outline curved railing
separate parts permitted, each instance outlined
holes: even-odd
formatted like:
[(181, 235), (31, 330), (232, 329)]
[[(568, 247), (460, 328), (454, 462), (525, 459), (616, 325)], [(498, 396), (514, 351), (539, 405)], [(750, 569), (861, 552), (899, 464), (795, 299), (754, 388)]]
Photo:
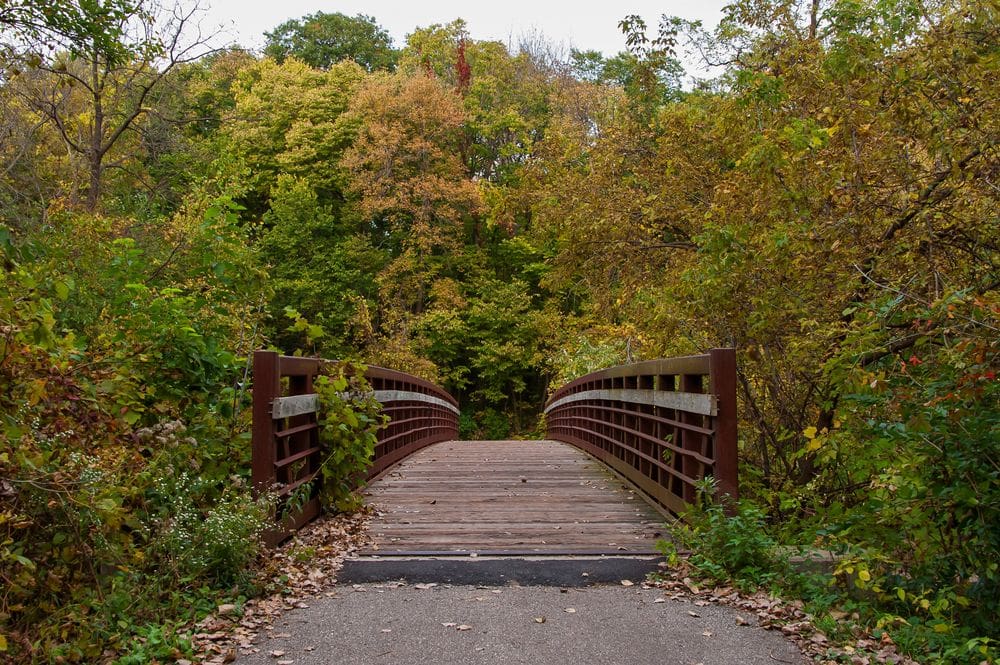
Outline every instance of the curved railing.
[(663, 508), (677, 514), (696, 499), (695, 482), (711, 474), (718, 482), (718, 493), (738, 497), (737, 464), (736, 377), (735, 351), (731, 349), (714, 349), (703, 355), (656, 360), (610, 368), (581, 377), (556, 391), (546, 405), (548, 438), (574, 444), (593, 455), (620, 473)]
[(388, 425), (379, 432), (372, 465), (368, 473), (369, 479), (379, 474), (392, 465), (421, 448), (436, 442), (456, 439), (458, 435), (459, 409), (457, 400), (444, 390), (432, 383), (414, 376), (396, 371), (373, 366), (368, 368), (366, 375), (374, 390), (376, 399), (383, 405), (382, 412), (389, 417)]
[[(252, 484), (257, 492), (275, 491), (280, 503), (317, 476), (322, 459), (319, 441), (318, 400), (313, 384), (324, 363), (331, 362), (323, 359), (283, 356), (271, 351), (255, 351), (253, 358)], [(457, 438), (459, 411), (457, 400), (434, 384), (409, 374), (377, 367), (368, 367), (366, 376), (389, 422), (379, 432), (367, 478), (373, 477), (404, 457), (427, 445)], [(271, 545), (279, 542), (320, 513), (319, 501), (314, 492), (300, 509), (285, 519), (278, 528), (268, 533), (266, 539)]]

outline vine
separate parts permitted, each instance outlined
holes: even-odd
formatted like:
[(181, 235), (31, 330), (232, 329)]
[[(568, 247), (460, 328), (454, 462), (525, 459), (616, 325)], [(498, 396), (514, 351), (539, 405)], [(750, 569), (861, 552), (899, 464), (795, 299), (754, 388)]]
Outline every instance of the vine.
[(378, 432), (389, 419), (381, 413), (381, 407), (365, 377), (365, 365), (346, 362), (332, 362), (326, 364), (315, 382), (315, 390), (319, 397), (320, 415), (320, 443), (324, 457), (320, 470), (319, 496), (324, 509), (335, 511), (346, 511), (358, 508), (361, 502), (356, 492), (372, 462)]

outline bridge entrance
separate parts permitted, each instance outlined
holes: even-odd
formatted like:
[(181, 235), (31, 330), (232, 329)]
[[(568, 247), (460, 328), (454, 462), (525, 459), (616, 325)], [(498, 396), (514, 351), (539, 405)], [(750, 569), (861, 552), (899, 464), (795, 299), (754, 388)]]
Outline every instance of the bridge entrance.
[[(413, 376), (372, 366), (365, 373), (389, 423), (380, 431), (368, 475), (367, 497), (378, 513), (372, 525), (372, 557), (415, 555), (636, 555), (653, 553), (665, 519), (656, 511), (679, 513), (695, 499), (698, 480), (713, 475), (719, 492), (737, 498), (736, 391), (735, 355), (732, 349), (712, 349), (708, 354), (650, 361), (602, 370), (577, 379), (556, 391), (545, 408), (549, 441), (457, 441), (460, 407), (453, 397), (439, 387)], [(321, 461), (317, 396), (312, 383), (326, 361), (316, 358), (294, 358), (260, 350), (254, 356), (253, 485), (260, 491), (275, 491), (283, 501), (304, 490), (311, 490), (301, 509), (277, 523), (267, 539), (274, 545), (320, 511), (315, 484)]]

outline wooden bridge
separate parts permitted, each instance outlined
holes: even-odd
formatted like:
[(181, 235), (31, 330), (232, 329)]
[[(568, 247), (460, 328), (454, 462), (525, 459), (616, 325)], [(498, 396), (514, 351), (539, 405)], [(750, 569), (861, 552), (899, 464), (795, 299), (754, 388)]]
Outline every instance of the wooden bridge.
[[(372, 367), (365, 374), (390, 422), (380, 433), (372, 464), (364, 480), (366, 500), (374, 507), (372, 556), (519, 555), (649, 555), (663, 534), (664, 513), (677, 513), (696, 497), (695, 483), (709, 474), (717, 480), (718, 492), (737, 497), (735, 354), (732, 349), (715, 349), (703, 355), (657, 360), (611, 368), (579, 378), (555, 392), (545, 407), (548, 441), (458, 441), (458, 402), (439, 387), (408, 374)], [(258, 351), (254, 357), (253, 484), (259, 490), (275, 490), (284, 498), (315, 479), (322, 455), (313, 382), (325, 360)], [(314, 493), (299, 511), (272, 531), (269, 542), (276, 543), (319, 513), (319, 503)]]

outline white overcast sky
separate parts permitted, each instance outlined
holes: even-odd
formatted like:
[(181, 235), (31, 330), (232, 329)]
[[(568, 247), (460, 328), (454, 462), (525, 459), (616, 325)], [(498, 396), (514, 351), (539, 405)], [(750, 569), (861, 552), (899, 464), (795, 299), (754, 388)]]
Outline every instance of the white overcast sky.
[(554, 44), (583, 50), (594, 49), (612, 55), (625, 48), (623, 36), (617, 26), (624, 16), (639, 13), (654, 30), (662, 14), (673, 15), (692, 20), (701, 20), (708, 27), (715, 26), (721, 15), (721, 8), (732, 0), (662, 0), (658, 2), (645, 0), (607, 1), (598, 3), (539, 0), (494, 0), (487, 2), (472, 0), (443, 0), (405, 1), (380, 0), (323, 2), (318, 0), (202, 0), (202, 6), (209, 8), (204, 26), (224, 24), (236, 42), (248, 48), (260, 48), (263, 43), (263, 33), (272, 29), (283, 21), (319, 11), (369, 15), (390, 32), (397, 47), (402, 45), (406, 35), (416, 27), (449, 22), (459, 17), (466, 20), (472, 38), (497, 40), (516, 43), (519, 35), (541, 32)]

